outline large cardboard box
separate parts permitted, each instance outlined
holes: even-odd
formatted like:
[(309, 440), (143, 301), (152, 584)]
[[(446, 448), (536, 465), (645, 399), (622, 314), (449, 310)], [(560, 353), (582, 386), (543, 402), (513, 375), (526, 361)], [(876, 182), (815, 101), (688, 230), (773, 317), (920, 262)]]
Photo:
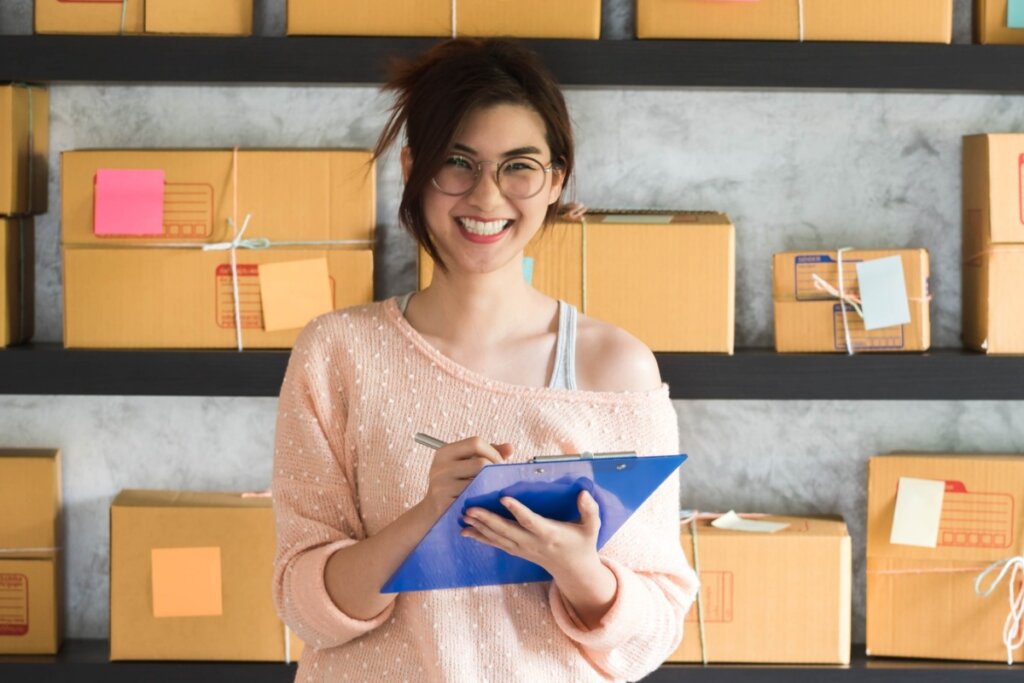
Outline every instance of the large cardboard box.
[(59, 450), (13, 449), (0, 449), (0, 654), (55, 654), (58, 650), (62, 639), (61, 588), (59, 563), (61, 487)]
[(42, 34), (64, 33), (77, 34), (175, 34), (247, 36), (252, 34), (253, 0), (35, 0), (35, 32)]
[[(789, 523), (788, 528), (772, 533), (752, 533), (714, 528), (707, 519), (682, 524), (680, 541), (692, 566), (696, 542), (699, 556), (705, 652), (710, 662), (813, 664), (847, 664), (850, 660), (851, 595), (851, 541), (844, 521), (838, 518), (769, 516), (764, 520)], [(697, 605), (687, 614), (686, 637), (668, 662), (702, 662)], [(697, 524), (696, 540), (691, 532), (691, 524)]]
[[(776, 253), (773, 258), (773, 293), (776, 350), (780, 352), (847, 352), (842, 306), (836, 297), (816, 287), (814, 274), (838, 290), (838, 255), (836, 251), (814, 250)], [(903, 249), (899, 250), (850, 250), (843, 253), (844, 289), (854, 297), (860, 295), (856, 263), (892, 256), (901, 257), (911, 322), (906, 324), (867, 330), (861, 317), (847, 304), (846, 318), (855, 352), (925, 351), (930, 345), (929, 254), (925, 249)]]
[(963, 141), (963, 226), (962, 257), (964, 262), (962, 276), (963, 341), (966, 346), (992, 354), (1024, 354), (1024, 274), (1024, 134), (967, 135)]
[(976, 42), (984, 44), (1024, 44), (1024, 26), (1010, 26), (1008, 10), (1011, 0), (974, 0), (974, 37)]
[(35, 85), (0, 85), (0, 215), (24, 215), (45, 213), (47, 209), (49, 101), (47, 88)]
[(396, 36), (450, 36), (454, 33), (461, 36), (502, 36), (547, 38), (596, 39), (600, 38), (601, 0), (522, 0), (512, 3), (489, 0), (459, 0), (456, 4), (446, 0), (378, 0), (374, 2), (339, 2), (335, 0), (289, 0), (287, 7), (287, 34), (292, 35), (373, 35)]
[[(869, 461), (867, 571), (867, 650), (870, 655), (925, 658), (1007, 661), (1007, 653), (1001, 638), (1008, 613), (1009, 576), (988, 598), (975, 593), (975, 578), (992, 562), (1024, 553), (1022, 498), (1024, 491), (1024, 455), (910, 454), (875, 456)], [(936, 547), (922, 547), (889, 543), (898, 492), (901, 477), (944, 482)], [(1016, 648), (1014, 660), (1024, 659), (1024, 648)]]
[(0, 347), (11, 345), (26, 341), (32, 337), (34, 326), (34, 220), (30, 217), (0, 218)]
[(802, 24), (804, 40), (821, 41), (920, 42), (950, 44), (952, 36), (952, 0), (800, 0), (761, 0), (754, 2), (691, 0), (637, 0), (637, 38), (741, 39), (746, 40), (800, 40)]
[[(290, 243), (236, 251), (240, 316), (245, 348), (290, 348), (300, 329), (267, 330), (261, 293), (260, 265), (326, 259), (334, 309), (373, 301), (372, 246), (375, 221), (375, 183), (371, 153), (365, 150), (240, 150), (235, 157), (231, 150), (97, 150), (66, 152), (62, 155), (62, 229), (65, 293), (64, 346), (71, 348), (202, 348), (235, 347), (234, 287), (228, 250), (203, 251), (203, 245), (231, 241), (237, 199), (237, 224), (252, 216), (244, 237)], [(160, 211), (154, 231), (148, 234), (97, 235), (95, 181), (100, 170), (163, 171), (162, 192), (149, 202)], [(322, 244), (338, 240), (347, 244)]]
[(303, 644), (278, 619), (271, 595), (275, 534), (271, 499), (264, 497), (244, 497), (240, 494), (173, 491), (127, 490), (120, 492), (111, 505), (110, 660), (237, 660), (274, 661), (297, 660)]
[[(705, 212), (659, 212), (637, 213), (587, 212), (585, 231), (581, 222), (557, 222), (539, 232), (523, 253), (532, 265), (532, 284), (541, 292), (574, 305), (585, 314), (624, 328), (656, 351), (733, 353), (734, 344), (735, 246), (734, 228), (725, 214)], [(419, 287), (427, 287), (433, 275), (433, 263), (424, 250), (419, 251)], [(584, 306), (584, 279), (586, 283), (586, 301)]]

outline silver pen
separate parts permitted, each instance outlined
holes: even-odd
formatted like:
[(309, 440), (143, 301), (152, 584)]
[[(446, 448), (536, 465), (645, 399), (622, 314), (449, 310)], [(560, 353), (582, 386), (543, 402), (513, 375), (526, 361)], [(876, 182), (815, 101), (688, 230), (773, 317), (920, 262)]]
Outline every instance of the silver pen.
[(414, 440), (415, 442), (435, 450), (447, 445), (447, 443), (436, 438), (421, 432), (417, 432), (414, 436)]
[[(597, 453), (585, 452), (578, 454), (564, 454), (540, 456), (535, 456), (529, 460), (533, 463), (601, 459), (608, 458), (634, 457), (638, 454), (634, 451), (627, 451), (625, 452), (617, 452)], [(419, 432), (414, 435), (414, 441), (435, 450), (448, 444), (436, 438), (421, 432)]]

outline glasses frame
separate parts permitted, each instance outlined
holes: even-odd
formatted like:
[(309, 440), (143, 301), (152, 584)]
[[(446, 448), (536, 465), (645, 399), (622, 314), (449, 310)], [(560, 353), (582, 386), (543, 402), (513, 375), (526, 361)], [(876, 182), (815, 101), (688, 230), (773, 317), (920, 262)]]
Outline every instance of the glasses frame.
[(431, 180), (435, 188), (440, 192), (448, 196), (465, 196), (473, 192), (478, 186), (483, 175), (483, 164), (495, 164), (495, 169), (492, 177), (496, 186), (503, 195), (511, 199), (522, 200), (533, 198), (542, 192), (547, 180), (541, 184), (537, 191), (527, 196), (519, 197), (511, 196), (505, 193), (500, 184), (500, 172), (503, 166), (518, 160), (527, 160), (541, 166), (541, 170), (546, 174), (551, 173), (555, 166), (553, 161), (544, 166), (538, 159), (524, 155), (510, 157), (501, 161), (485, 160), (475, 160), (463, 154), (450, 154), (447, 158), (458, 157), (474, 165), (474, 181), (468, 189), (462, 192), (452, 193), (441, 188), (437, 181), (437, 173)]

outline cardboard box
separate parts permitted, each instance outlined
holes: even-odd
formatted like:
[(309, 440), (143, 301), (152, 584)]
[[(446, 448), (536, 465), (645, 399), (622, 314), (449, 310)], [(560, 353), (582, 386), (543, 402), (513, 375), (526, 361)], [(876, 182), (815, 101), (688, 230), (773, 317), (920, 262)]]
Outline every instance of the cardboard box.
[(230, 493), (124, 490), (114, 500), (111, 507), (110, 660), (236, 660), (271, 661), (298, 660), (302, 645), (279, 621), (271, 596), (275, 535), (271, 499)]
[(47, 88), (35, 85), (0, 85), (0, 215), (24, 215), (45, 213), (47, 209), (49, 104)]
[[(836, 251), (816, 250), (776, 253), (773, 258), (773, 300), (775, 319), (775, 345), (778, 352), (846, 352), (846, 339), (841, 304), (836, 297), (815, 287), (813, 276), (817, 275), (838, 290), (838, 264)], [(929, 287), (929, 254), (925, 249), (903, 249), (899, 250), (854, 250), (843, 252), (844, 287), (847, 293), (860, 296), (855, 263), (897, 255), (901, 257), (911, 319), (911, 323), (866, 331), (861, 317), (847, 304), (847, 319), (855, 352), (925, 351), (930, 345)]]
[(1019, 296), (1024, 289), (1024, 134), (966, 135), (963, 142), (963, 280), (963, 341), (967, 347), (993, 354), (1024, 354), (1024, 297)]
[(752, 40), (800, 40), (802, 6), (804, 41), (854, 41), (950, 43), (952, 38), (952, 0), (804, 0), (761, 0), (757, 2), (710, 2), (706, 0), (637, 0), (637, 38), (733, 39)]
[[(587, 280), (586, 307), (583, 303), (583, 225), (578, 222), (557, 222), (539, 232), (525, 250), (525, 257), (532, 260), (532, 285), (541, 292), (572, 304), (585, 314), (624, 328), (656, 351), (733, 353), (734, 341), (735, 257), (735, 231), (727, 216), (717, 213), (650, 212), (637, 213), (587, 212), (586, 261)], [(421, 289), (429, 285), (434, 264), (422, 249), (419, 261), (419, 280)]]
[(974, 36), (975, 42), (983, 44), (1024, 44), (1024, 26), (1010, 26), (1008, 11), (1010, 0), (974, 0)]
[(30, 217), (0, 218), (0, 347), (24, 342), (32, 338), (34, 325), (34, 220)]
[[(1008, 612), (1008, 587), (1004, 580), (989, 597), (979, 597), (974, 590), (975, 579), (990, 563), (1023, 553), (1021, 496), (1024, 491), (1024, 455), (898, 454), (870, 458), (868, 483), (867, 604), (866, 644), (869, 655), (900, 657), (1005, 661), (1008, 655), (1001, 639)], [(945, 482), (935, 548), (889, 543), (900, 477)], [(1024, 659), (1024, 648), (1016, 649), (1014, 660)]]
[[(692, 566), (694, 541), (689, 524), (696, 523), (700, 564), (701, 596), (705, 636), (704, 648), (710, 662), (813, 664), (848, 664), (850, 660), (851, 594), (851, 543), (844, 520), (836, 518), (770, 516), (765, 520), (790, 523), (788, 528), (772, 533), (752, 533), (714, 528), (707, 519), (682, 524), (680, 541)], [(697, 605), (688, 612), (683, 642), (668, 662), (702, 662)]]
[[(372, 3), (342, 2), (335, 0), (289, 0), (287, 4), (287, 35), (450, 36), (454, 33), (469, 36), (503, 36), (545, 38), (596, 39), (600, 38), (601, 0), (560, 0), (554, 3), (543, 0), (520, 0), (516, 3), (496, 2), (492, 0), (459, 0), (456, 5), (448, 0), (378, 0)], [(453, 20), (453, 6), (457, 12)]]
[(0, 449), (0, 550), (0, 634), (0, 654), (56, 654), (62, 638), (61, 587), (59, 564), (61, 485), (59, 451), (36, 449)]
[(247, 36), (252, 35), (253, 0), (101, 0), (35, 0), (35, 32), (41, 34), (170, 34)]
[[(358, 241), (356, 245), (297, 244), (237, 250), (243, 342), (246, 348), (290, 348), (302, 325), (284, 330), (266, 330), (259, 265), (326, 258), (334, 309), (372, 301), (372, 244), (375, 221), (375, 182), (370, 152), (363, 150), (241, 150), (236, 164), (231, 150), (108, 150), (65, 152), (62, 156), (62, 228), (65, 294), (64, 345), (69, 348), (218, 348), (235, 346), (234, 294), (228, 250), (202, 251), (202, 244), (230, 242), (234, 198), (237, 189), (239, 224), (251, 213), (245, 237), (279, 242)], [(155, 233), (127, 235), (97, 234), (95, 181), (101, 170), (163, 171), (162, 194), (148, 200), (159, 209)]]

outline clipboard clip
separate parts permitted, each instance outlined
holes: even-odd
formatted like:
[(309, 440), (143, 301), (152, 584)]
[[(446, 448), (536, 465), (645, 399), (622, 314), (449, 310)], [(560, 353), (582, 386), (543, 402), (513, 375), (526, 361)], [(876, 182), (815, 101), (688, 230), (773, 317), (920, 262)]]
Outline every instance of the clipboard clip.
[(534, 464), (543, 463), (586, 460), (594, 460), (629, 457), (638, 457), (635, 451), (610, 452), (594, 453), (585, 451), (578, 454), (545, 455), (532, 457), (529, 462)]

